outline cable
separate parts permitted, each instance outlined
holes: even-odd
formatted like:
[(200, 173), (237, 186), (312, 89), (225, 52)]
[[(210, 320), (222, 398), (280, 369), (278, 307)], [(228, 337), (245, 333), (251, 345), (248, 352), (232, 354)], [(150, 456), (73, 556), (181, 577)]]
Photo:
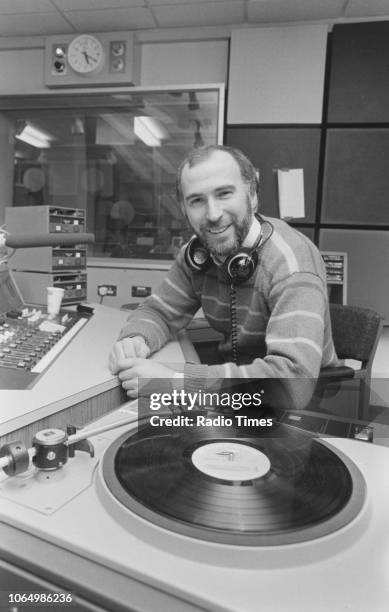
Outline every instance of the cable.
[(98, 294), (100, 297), (99, 303), (102, 304), (103, 302), (104, 297), (107, 295), (108, 291), (107, 287), (105, 285), (102, 285), (98, 286), (98, 291), (97, 289)]
[[(237, 301), (236, 292), (236, 287), (233, 278), (230, 283), (230, 306), (231, 328), (231, 349), (233, 362), (237, 365), (239, 365), (238, 338), (238, 331), (237, 310), (236, 305)], [(273, 234), (274, 228), (271, 222), (263, 219), (258, 214), (258, 217), (262, 224), (262, 227), (266, 227), (265, 224), (269, 225), (268, 233), (264, 236), (261, 234), (258, 245), (256, 248), (259, 254), (263, 247)]]
[(230, 304), (231, 326), (231, 334), (232, 356), (233, 362), (237, 365), (239, 365), (238, 352), (238, 327), (237, 323), (236, 294), (236, 289), (233, 279), (230, 284)]

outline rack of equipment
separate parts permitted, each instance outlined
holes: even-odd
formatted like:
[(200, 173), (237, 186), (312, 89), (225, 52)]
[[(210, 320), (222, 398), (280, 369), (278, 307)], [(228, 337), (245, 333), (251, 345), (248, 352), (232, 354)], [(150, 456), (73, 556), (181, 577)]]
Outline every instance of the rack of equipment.
[(321, 252), (322, 257), (326, 268), (326, 274), (327, 288), (330, 302), (342, 304), (347, 304), (347, 252)]
[(44, 235), (63, 236), (64, 244), (59, 243), (54, 246), (35, 246), (31, 248), (18, 248), (10, 260), (16, 281), (25, 300), (32, 304), (42, 305), (46, 303), (46, 287), (51, 286), (63, 288), (65, 292), (62, 302), (65, 305), (77, 304), (87, 299), (87, 276), (86, 272), (87, 258), (87, 249), (84, 243), (68, 245), (67, 239), (69, 235), (84, 234), (86, 226), (86, 213), (84, 209), (47, 206), (27, 206), (25, 207), (10, 207), (6, 209), (6, 222), (7, 232), (16, 236), (31, 233), (38, 237)]

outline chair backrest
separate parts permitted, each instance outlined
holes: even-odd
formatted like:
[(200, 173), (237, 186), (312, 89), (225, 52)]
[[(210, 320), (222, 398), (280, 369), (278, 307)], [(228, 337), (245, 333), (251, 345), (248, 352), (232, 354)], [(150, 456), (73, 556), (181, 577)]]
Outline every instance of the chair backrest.
[(371, 362), (374, 355), (382, 329), (383, 321), (382, 317), (376, 312), (369, 309), (337, 304), (330, 304), (330, 314), (333, 338), (337, 354), (340, 359), (354, 359), (362, 362), (365, 367), (370, 360)]

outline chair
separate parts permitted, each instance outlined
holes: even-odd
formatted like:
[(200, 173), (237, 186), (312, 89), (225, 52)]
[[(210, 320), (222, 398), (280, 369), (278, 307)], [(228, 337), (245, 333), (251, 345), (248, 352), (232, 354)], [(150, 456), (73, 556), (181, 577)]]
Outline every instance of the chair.
[(353, 359), (361, 362), (360, 369), (355, 369), (346, 365), (321, 369), (315, 393), (316, 396), (323, 397), (330, 383), (340, 383), (345, 380), (359, 379), (358, 418), (362, 420), (369, 420), (370, 387), (372, 364), (383, 325), (383, 318), (373, 310), (351, 306), (336, 304), (330, 304), (330, 314), (333, 338), (336, 352), (340, 360)]

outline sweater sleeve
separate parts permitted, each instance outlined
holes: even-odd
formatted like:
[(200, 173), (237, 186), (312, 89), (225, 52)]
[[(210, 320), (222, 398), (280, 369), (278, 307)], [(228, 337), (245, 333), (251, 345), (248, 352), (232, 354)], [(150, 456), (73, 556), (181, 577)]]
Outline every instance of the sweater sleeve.
[(323, 281), (316, 273), (298, 272), (284, 278), (272, 286), (268, 298), (270, 316), (267, 326), (265, 338), (267, 350), (265, 357), (254, 359), (251, 363), (238, 366), (231, 362), (213, 366), (186, 364), (185, 369), (185, 389), (194, 391), (201, 384), (202, 388), (215, 387), (215, 380), (232, 379), (274, 379), (287, 388), (287, 394), (290, 401), (289, 407), (302, 408), (307, 404), (312, 394), (322, 361), (325, 311), (327, 303), (327, 296)]
[(184, 261), (183, 248), (172, 267), (162, 282), (153, 294), (146, 299), (130, 316), (127, 323), (120, 332), (119, 339), (136, 336), (142, 336), (150, 348), (152, 353), (163, 347), (178, 331), (186, 326), (200, 306), (200, 301), (193, 287), (191, 273)]

